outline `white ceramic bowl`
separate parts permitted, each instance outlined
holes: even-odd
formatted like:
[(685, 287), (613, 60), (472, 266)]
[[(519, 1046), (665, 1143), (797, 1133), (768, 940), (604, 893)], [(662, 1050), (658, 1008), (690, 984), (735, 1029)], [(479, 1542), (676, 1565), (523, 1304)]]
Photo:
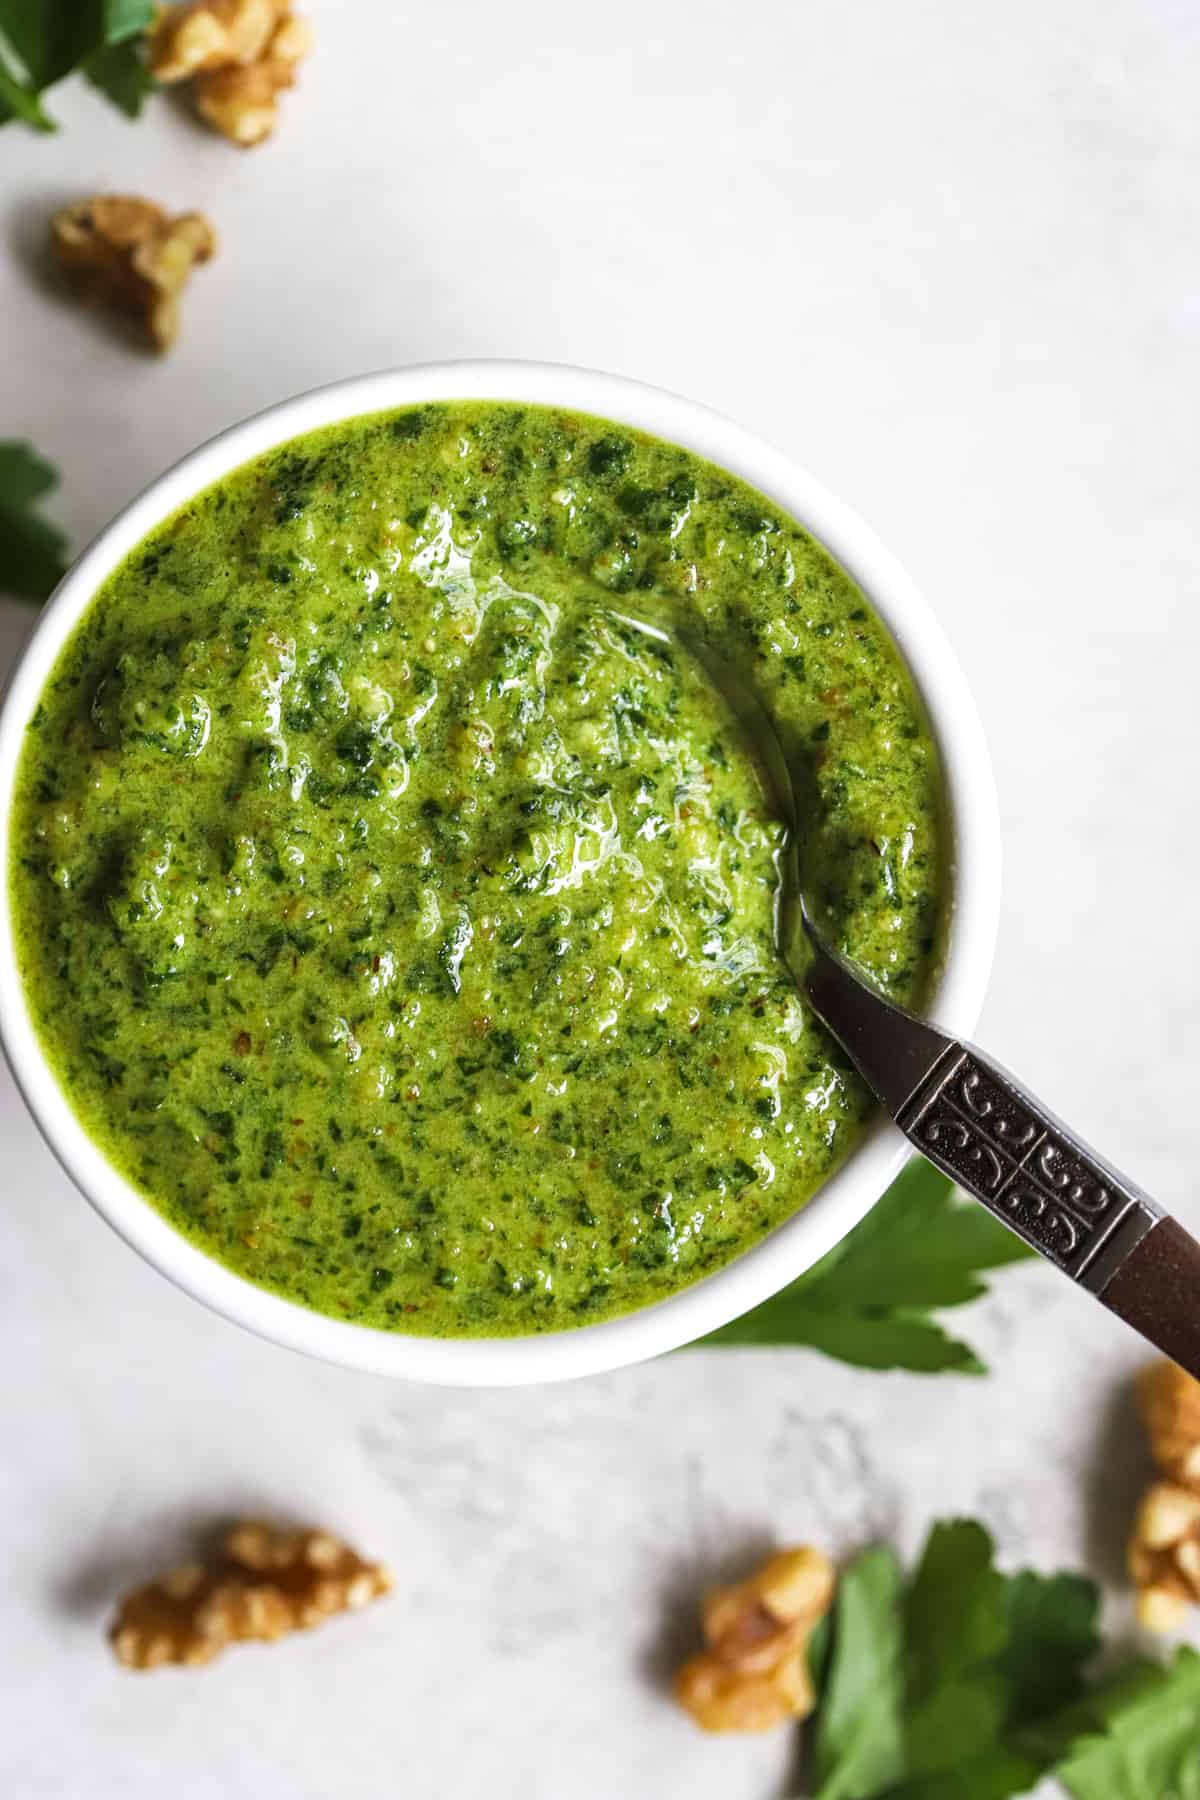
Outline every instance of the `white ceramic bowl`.
[(993, 955), (999, 896), (998, 820), (990, 765), (979, 722), (960, 670), (928, 607), (896, 562), (855, 514), (786, 457), (721, 416), (667, 392), (608, 375), (565, 366), (479, 360), (394, 370), (345, 381), (284, 402), (230, 429), (184, 458), (121, 513), (77, 560), (47, 605), (11, 681), (0, 717), (0, 1039), (22, 1093), (47, 1142), (80, 1190), (127, 1242), (183, 1289), (228, 1318), (288, 1347), (358, 1369), (452, 1385), (516, 1385), (584, 1375), (632, 1363), (681, 1346), (744, 1313), (808, 1268), (860, 1220), (900, 1170), (908, 1150), (895, 1129), (880, 1121), (806, 1207), (731, 1264), (674, 1296), (627, 1316), (564, 1332), (516, 1339), (446, 1340), (391, 1334), (322, 1316), (260, 1289), (208, 1257), (177, 1233), (107, 1162), (78, 1122), (41, 1050), (19, 984), (9, 906), (7, 832), (14, 778), (25, 727), (64, 642), (103, 580), (153, 527), (194, 495), (249, 459), (293, 437), (360, 414), (432, 401), (471, 398), (549, 404), (613, 419), (685, 446), (749, 482), (807, 527), (859, 584), (901, 648), (928, 710), (946, 774), (954, 849), (954, 910), (945, 967), (932, 1011), (943, 1025), (963, 1035), (975, 1025)]

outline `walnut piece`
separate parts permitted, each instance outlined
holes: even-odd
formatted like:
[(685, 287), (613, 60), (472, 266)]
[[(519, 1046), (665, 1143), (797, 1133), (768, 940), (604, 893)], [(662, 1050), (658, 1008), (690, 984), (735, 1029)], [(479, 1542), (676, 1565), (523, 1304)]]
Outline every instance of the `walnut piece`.
[(306, 22), (293, 18), (280, 27), (272, 40), (267, 57), (246, 67), (232, 66), (200, 75), (195, 82), (196, 109), (216, 128), (241, 147), (251, 147), (265, 140), (273, 132), (278, 116), (278, 94), (295, 84), (295, 68), (311, 46)]
[(216, 251), (216, 236), (210, 221), (198, 211), (171, 216), (158, 204), (137, 196), (101, 195), (63, 207), (51, 219), (50, 242), (56, 259), (84, 296), (127, 313), (138, 322), (151, 346), (165, 351), (178, 333), (180, 296), (193, 267), (209, 259)]
[(342, 1611), (358, 1609), (391, 1589), (392, 1577), (384, 1565), (368, 1563), (339, 1539), (322, 1530), (281, 1530), (260, 1521), (244, 1521), (227, 1532), (220, 1555), (210, 1564), (186, 1564), (124, 1597), (109, 1633), (116, 1656), (126, 1667), (142, 1670), (170, 1664), (200, 1665), (210, 1661), (232, 1642), (275, 1641), (293, 1630), (309, 1628)]
[(810, 1713), (815, 1702), (807, 1660), (809, 1636), (832, 1602), (836, 1580), (833, 1565), (820, 1551), (804, 1547), (776, 1553), (753, 1577), (737, 1585), (715, 1590), (706, 1597), (702, 1616), (706, 1650), (692, 1657), (678, 1672), (674, 1689), (681, 1704), (704, 1729), (711, 1731), (761, 1731)]
[(1128, 1550), (1128, 1567), (1137, 1589), (1139, 1622), (1149, 1631), (1161, 1633), (1173, 1632), (1182, 1624), (1190, 1605), (1200, 1602), (1200, 1495), (1170, 1482), (1157, 1482), (1148, 1489), (1138, 1509)]
[(259, 60), (278, 25), (290, 8), (290, 0), (194, 0), (189, 4), (162, 6), (147, 38), (150, 74), (160, 83), (175, 84), (208, 70)]
[(1167, 1634), (1182, 1625), (1189, 1606), (1200, 1603), (1200, 1383), (1172, 1362), (1163, 1359), (1144, 1370), (1138, 1379), (1138, 1401), (1154, 1459), (1166, 1479), (1156, 1480), (1146, 1491), (1135, 1518), (1127, 1553), (1128, 1568), (1137, 1590), (1138, 1619), (1146, 1629)]
[(1144, 1370), (1138, 1380), (1138, 1400), (1155, 1462), (1170, 1481), (1200, 1490), (1200, 1384), (1172, 1361), (1162, 1360)]
[(296, 68), (312, 48), (313, 35), (310, 23), (292, 13), (291, 0), (194, 0), (162, 10), (149, 36), (149, 67), (154, 78), (167, 84), (193, 79), (196, 108), (207, 121), (243, 148), (263, 142), (271, 133), (277, 121), (279, 94), (294, 84)]

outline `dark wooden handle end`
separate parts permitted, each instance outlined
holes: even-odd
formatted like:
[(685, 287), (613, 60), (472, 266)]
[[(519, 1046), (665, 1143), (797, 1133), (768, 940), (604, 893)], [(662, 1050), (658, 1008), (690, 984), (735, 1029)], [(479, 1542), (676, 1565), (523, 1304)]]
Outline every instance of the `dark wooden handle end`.
[(1194, 1377), (1200, 1379), (1200, 1244), (1171, 1217), (1162, 1218), (1130, 1253), (1099, 1296), (1104, 1304)]

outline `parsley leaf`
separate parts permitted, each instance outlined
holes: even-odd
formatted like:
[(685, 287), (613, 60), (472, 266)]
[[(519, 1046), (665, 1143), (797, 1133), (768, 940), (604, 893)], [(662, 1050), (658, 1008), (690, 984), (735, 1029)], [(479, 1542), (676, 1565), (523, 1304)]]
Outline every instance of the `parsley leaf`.
[(1030, 1257), (1028, 1248), (981, 1207), (958, 1197), (951, 1182), (922, 1159), (914, 1159), (855, 1230), (810, 1270), (759, 1307), (699, 1341), (704, 1345), (805, 1345), (843, 1361), (868, 1368), (902, 1368), (918, 1372), (985, 1373), (984, 1366), (969, 1347), (949, 1336), (929, 1315), (932, 1310), (965, 1304), (986, 1292), (979, 1272)]
[(138, 56), (135, 41), (149, 28), (155, 13), (154, 0), (0, 0), (0, 124), (14, 117), (40, 131), (53, 131), (57, 127), (40, 103), (46, 90), (78, 69), (130, 117), (136, 117), (153, 84)]
[(1025, 1569), (1007, 1582), (1008, 1644), (1001, 1662), (1010, 1690), (1012, 1714), (1022, 1723), (1075, 1701), (1082, 1690), (1081, 1670), (1101, 1646), (1097, 1630), (1097, 1597), (1094, 1583), (1081, 1576), (1065, 1572), (1047, 1577)]
[(852, 1800), (884, 1790), (903, 1771), (902, 1701), (900, 1600), (902, 1577), (898, 1560), (890, 1549), (880, 1546), (865, 1551), (840, 1579), (833, 1617), (833, 1642), (837, 1646), (824, 1685), (812, 1751), (812, 1781), (818, 1800)]
[(2, 46), (0, 46), (0, 125), (15, 117), (36, 130), (48, 132), (56, 129), (54, 123), (41, 107), (36, 90), (23, 84), (4, 59)]
[(994, 1567), (992, 1541), (982, 1526), (971, 1520), (935, 1524), (904, 1602), (905, 1682), (906, 1690), (905, 1757), (910, 1773), (921, 1774), (957, 1767), (997, 1737), (1006, 1716), (1009, 1688), (999, 1662), (1009, 1643), (1005, 1580)]
[(57, 484), (57, 472), (26, 443), (0, 440), (0, 591), (29, 599), (44, 600), (65, 571), (65, 535), (36, 513), (32, 504)]
[[(961, 1519), (933, 1526), (916, 1572), (906, 1587), (892, 1552), (876, 1547), (858, 1558), (841, 1579), (812, 1742), (812, 1790), (817, 1800), (999, 1800), (1027, 1793), (1075, 1733), (1094, 1717), (1081, 1713), (1065, 1735), (1061, 1719), (1050, 1721), (1056, 1709), (1078, 1703), (1084, 1666), (1096, 1649), (1097, 1592), (1092, 1584), (1072, 1575), (1003, 1574), (995, 1567), (993, 1542), (980, 1524)], [(1081, 1791), (1076, 1800), (1128, 1800), (1122, 1789)]]
[(1014, 1796), (1027, 1794), (1040, 1777), (1043, 1765), (1002, 1744), (996, 1744), (981, 1750), (968, 1761), (937, 1773), (920, 1776), (887, 1790), (886, 1800), (969, 1800), (1013, 1800)]
[(1089, 1695), (1080, 1711), (1091, 1716), (1091, 1729), (1078, 1738), (1056, 1769), (1057, 1778), (1076, 1800), (1200, 1800), (1200, 1653), (1183, 1647), (1165, 1668), (1143, 1665)]
[(87, 81), (105, 95), (129, 118), (137, 119), (146, 98), (154, 89), (155, 83), (137, 50), (135, 41), (127, 40), (120, 43), (107, 45), (92, 55), (82, 66), (82, 73)]

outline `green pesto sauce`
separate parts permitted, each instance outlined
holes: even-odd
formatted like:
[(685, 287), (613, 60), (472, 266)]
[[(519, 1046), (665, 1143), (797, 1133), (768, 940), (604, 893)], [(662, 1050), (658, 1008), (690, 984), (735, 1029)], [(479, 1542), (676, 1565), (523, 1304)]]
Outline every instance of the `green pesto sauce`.
[(780, 830), (725, 705), (690, 657), (620, 622), (620, 605), (671, 605), (749, 671), (814, 780), (809, 860), (834, 938), (900, 1000), (919, 1005), (934, 966), (948, 881), (936, 756), (896, 649), (851, 581), (798, 525), (746, 485), (681, 449), (589, 417), (530, 407), (460, 403), (356, 420), (296, 441), (241, 468), (153, 532), (104, 585), (63, 651), (28, 730), (15, 803), (11, 882), (22, 975), (44, 1046), (83, 1124), (108, 1157), (183, 1234), (241, 1275), (324, 1313), (390, 1330), (446, 1335), (520, 1334), (574, 1326), (647, 1304), (718, 1268), (804, 1204), (858, 1138), (867, 1096), (773, 954), (772, 911)]

